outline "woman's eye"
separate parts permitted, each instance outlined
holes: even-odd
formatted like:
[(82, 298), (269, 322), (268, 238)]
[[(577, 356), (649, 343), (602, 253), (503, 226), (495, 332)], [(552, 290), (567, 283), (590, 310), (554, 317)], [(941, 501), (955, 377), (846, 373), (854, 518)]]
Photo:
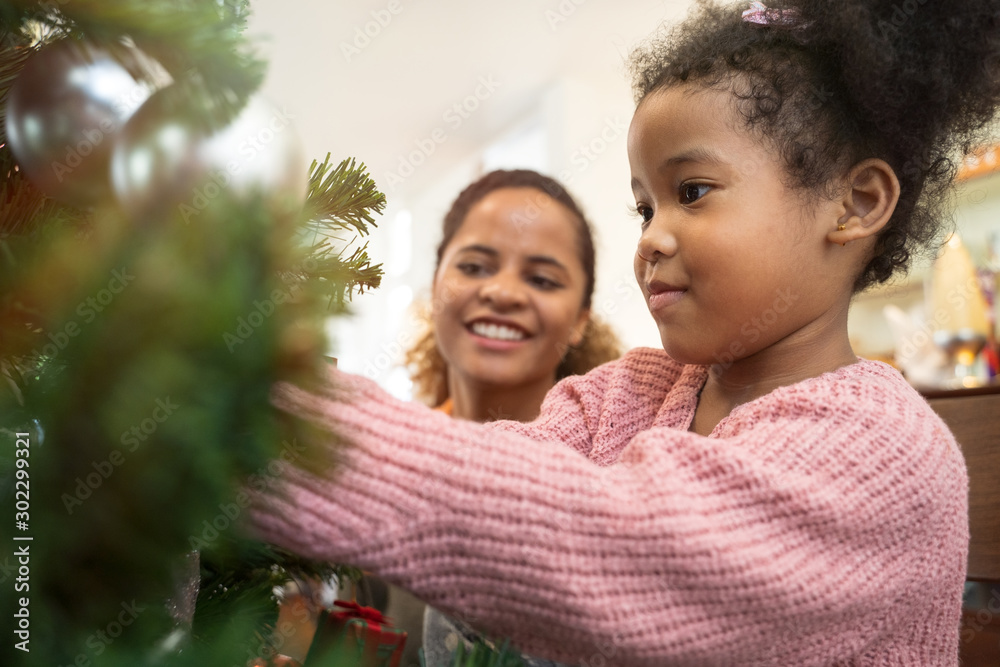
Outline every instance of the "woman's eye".
[(709, 185), (703, 184), (689, 183), (681, 186), (680, 191), (680, 199), (682, 204), (691, 204), (702, 198), (710, 189)]
[(457, 265), (457, 269), (463, 274), (467, 276), (480, 276), (486, 274), (486, 267), (481, 264), (473, 262), (462, 262)]
[(529, 283), (543, 290), (552, 290), (560, 288), (562, 285), (558, 282), (547, 277), (539, 275), (529, 277)]

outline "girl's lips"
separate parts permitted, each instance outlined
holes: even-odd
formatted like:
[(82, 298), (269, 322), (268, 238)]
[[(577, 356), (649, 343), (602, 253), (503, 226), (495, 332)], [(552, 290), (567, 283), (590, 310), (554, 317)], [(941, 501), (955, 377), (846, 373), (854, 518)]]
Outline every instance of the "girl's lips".
[(648, 298), (649, 307), (652, 312), (666, 308), (680, 301), (686, 293), (686, 290), (665, 290), (655, 293), (651, 293)]

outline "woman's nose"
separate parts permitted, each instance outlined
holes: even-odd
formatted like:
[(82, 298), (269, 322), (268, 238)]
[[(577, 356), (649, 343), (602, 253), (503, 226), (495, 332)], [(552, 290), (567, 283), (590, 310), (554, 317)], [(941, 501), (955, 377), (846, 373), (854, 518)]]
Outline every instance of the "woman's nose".
[(513, 275), (509, 272), (500, 271), (484, 281), (480, 288), (479, 295), (481, 299), (490, 303), (497, 308), (508, 308), (522, 306), (527, 300), (523, 283), (518, 276)]
[(677, 238), (671, 230), (668, 221), (662, 216), (655, 216), (642, 232), (638, 241), (637, 254), (643, 261), (654, 262), (658, 259), (665, 257), (670, 257), (676, 254), (678, 247)]

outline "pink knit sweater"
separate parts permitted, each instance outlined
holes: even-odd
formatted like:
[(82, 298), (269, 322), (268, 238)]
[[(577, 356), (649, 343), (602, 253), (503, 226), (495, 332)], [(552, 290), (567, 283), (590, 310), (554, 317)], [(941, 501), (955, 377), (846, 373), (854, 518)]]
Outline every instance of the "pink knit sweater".
[(868, 360), (775, 391), (735, 409), (707, 438), (688, 431), (707, 368), (676, 364), (660, 350), (639, 349), (584, 376), (568, 378), (551, 390), (535, 423), (458, 421), (415, 404), (395, 400), (365, 379), (334, 372), (333, 382), (314, 395), (287, 385), (276, 391), (276, 405), (352, 442), (328, 480), (295, 470), (284, 475), (283, 490), (260, 497), (250, 519), (259, 536), (307, 556), (359, 565), (409, 589), (436, 607), (498, 637), (509, 637), (525, 652), (579, 665), (921, 665), (957, 665), (960, 608), (967, 553), (967, 475), (962, 456), (946, 426), (895, 370)]

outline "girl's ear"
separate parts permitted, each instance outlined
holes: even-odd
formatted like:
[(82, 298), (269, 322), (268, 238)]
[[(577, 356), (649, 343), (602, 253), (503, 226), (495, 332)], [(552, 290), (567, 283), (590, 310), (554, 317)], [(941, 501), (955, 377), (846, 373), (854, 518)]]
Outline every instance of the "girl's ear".
[(852, 167), (846, 177), (847, 187), (842, 200), (844, 212), (837, 222), (837, 228), (826, 235), (828, 240), (839, 245), (845, 245), (849, 242), (872, 237), (880, 231), (890, 219), (900, 196), (900, 187), (898, 179), (893, 170), (884, 160), (872, 158), (860, 162)]

